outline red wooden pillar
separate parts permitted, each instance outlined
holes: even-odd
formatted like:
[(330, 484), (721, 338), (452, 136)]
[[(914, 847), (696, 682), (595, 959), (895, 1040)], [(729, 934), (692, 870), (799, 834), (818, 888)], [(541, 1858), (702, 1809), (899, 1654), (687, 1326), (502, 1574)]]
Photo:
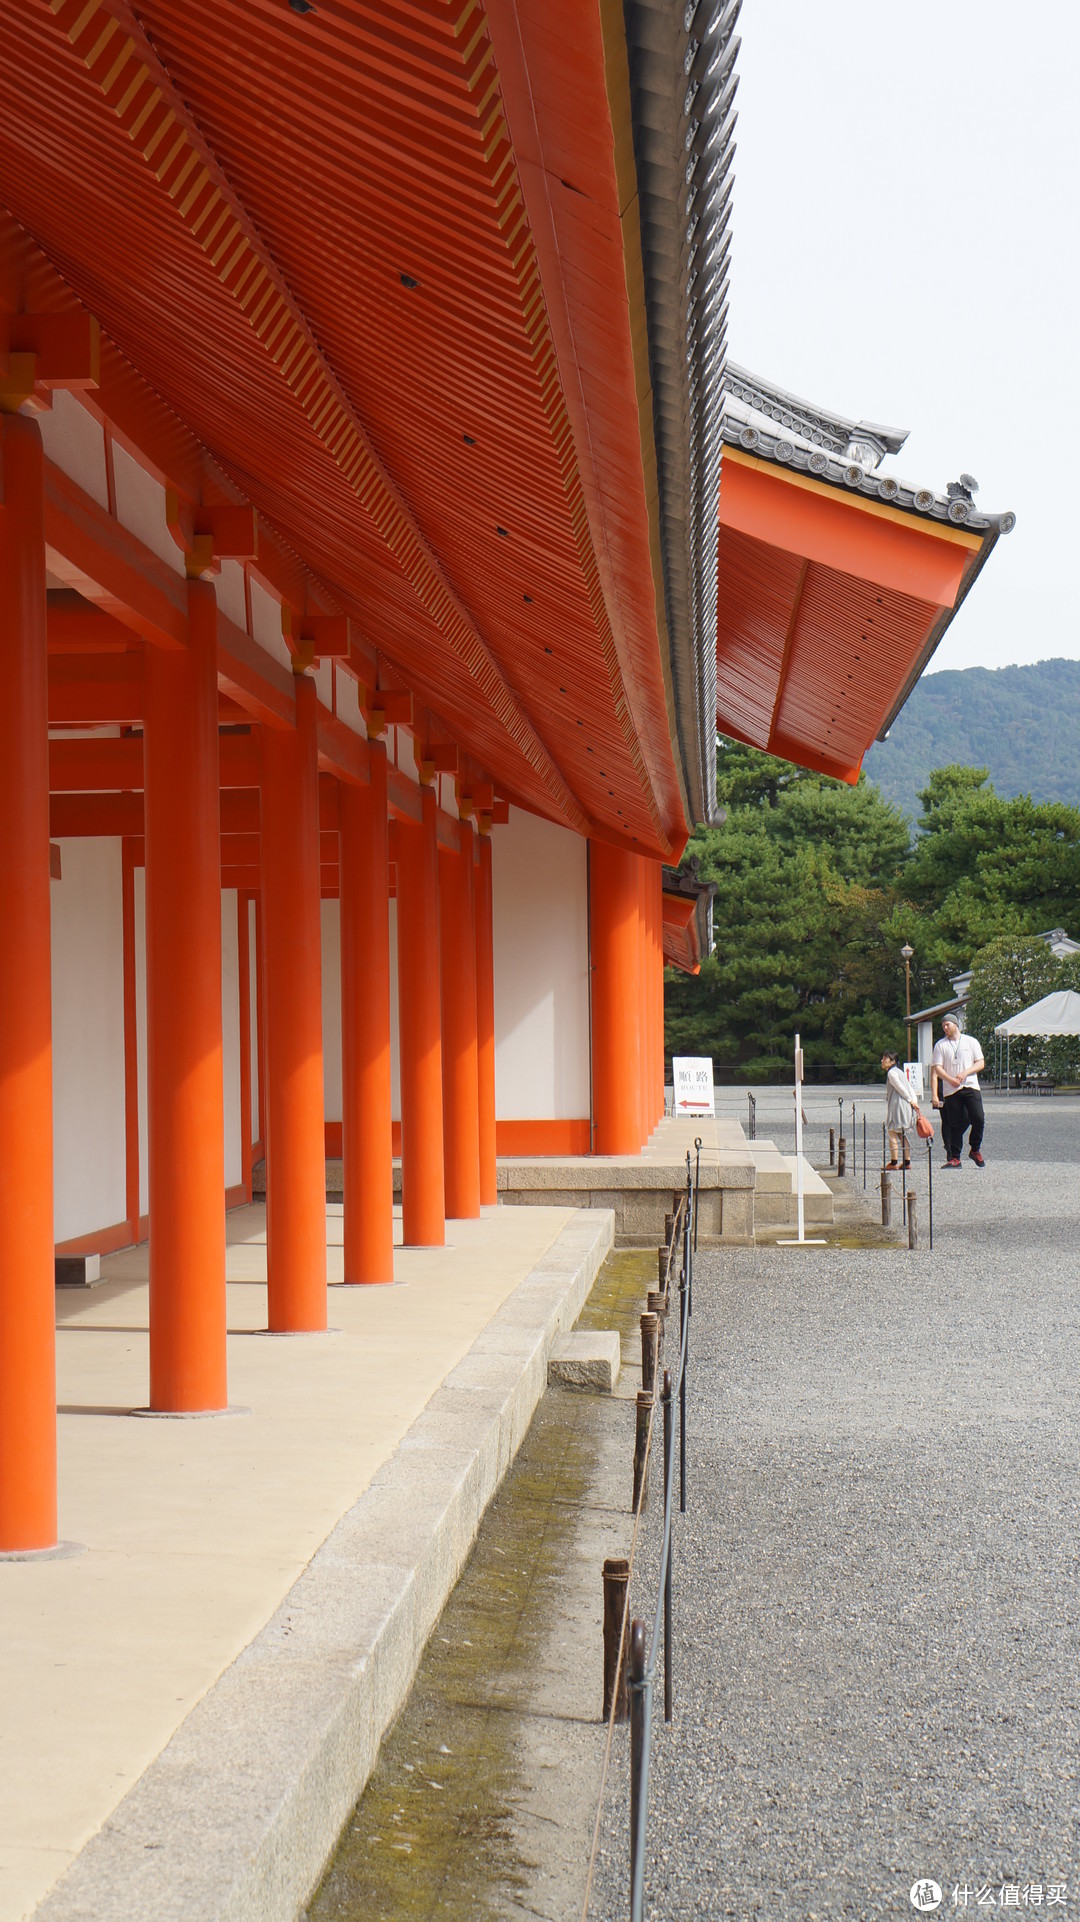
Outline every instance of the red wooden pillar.
[(635, 1155), (641, 1147), (639, 873), (637, 856), (595, 839), (589, 846), (590, 887), (589, 916), (590, 935), (594, 1150), (597, 1154)]
[(261, 748), (261, 862), (265, 992), (265, 1025), (268, 1307), (269, 1329), (278, 1333), (322, 1330), (327, 1326), (325, 1169), (316, 690), (312, 679), (301, 675), (295, 679), (296, 721), (294, 729), (263, 728)]
[(481, 1205), (495, 1205), (497, 1198), (493, 931), (492, 854), (490, 828), (482, 827), (478, 837), (478, 860), (474, 870), (476, 960), (479, 1191)]
[(37, 422), (13, 415), (0, 421), (3, 491), (0, 507), (0, 930), (0, 1196), (0, 1553), (53, 1548), (57, 1539), (49, 812), (46, 603), (42, 444)]
[(653, 871), (653, 943), (654, 965), (653, 989), (654, 1001), (654, 1109), (657, 1120), (663, 1117), (664, 1109), (665, 1069), (663, 920), (662, 894), (663, 890), (663, 876), (661, 863), (655, 863)]
[(344, 1237), (344, 1278), (347, 1283), (390, 1283), (393, 1279), (393, 1175), (392, 1156), (387, 762), (385, 744), (373, 738), (369, 743), (370, 782), (366, 787), (344, 782), (339, 787)]
[(445, 1238), (440, 982), (438, 928), (438, 862), (435, 794), (429, 786), (422, 789), (423, 823), (397, 822), (397, 915), (403, 1241), (408, 1246), (444, 1246)]
[(441, 983), (445, 1205), (447, 1218), (461, 1219), (480, 1217), (480, 1151), (479, 1144), (475, 890), (473, 868), (473, 830), (467, 821), (459, 824), (461, 852), (439, 849), (439, 903)]
[(227, 1404), (219, 765), (216, 598), (211, 584), (192, 580), (188, 585), (188, 645), (178, 649), (146, 648), (144, 747), (145, 816), (148, 1173), (150, 1234), (150, 1406), (159, 1413), (222, 1410)]
[(650, 1064), (651, 1080), (651, 1120), (654, 1126), (663, 1114), (663, 870), (659, 861), (650, 861), (650, 1016), (651, 1050)]
[(638, 855), (638, 1084), (640, 1091), (638, 1098), (638, 1119), (643, 1148), (650, 1135), (650, 901), (648, 897), (648, 864), (642, 855)]

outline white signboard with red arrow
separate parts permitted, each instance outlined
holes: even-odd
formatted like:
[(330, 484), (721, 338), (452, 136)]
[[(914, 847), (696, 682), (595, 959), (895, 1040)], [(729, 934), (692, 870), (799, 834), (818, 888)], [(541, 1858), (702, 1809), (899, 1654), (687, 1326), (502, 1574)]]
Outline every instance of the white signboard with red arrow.
[(713, 1070), (713, 1058), (674, 1057), (672, 1063), (674, 1091), (674, 1113), (676, 1117), (715, 1116)]

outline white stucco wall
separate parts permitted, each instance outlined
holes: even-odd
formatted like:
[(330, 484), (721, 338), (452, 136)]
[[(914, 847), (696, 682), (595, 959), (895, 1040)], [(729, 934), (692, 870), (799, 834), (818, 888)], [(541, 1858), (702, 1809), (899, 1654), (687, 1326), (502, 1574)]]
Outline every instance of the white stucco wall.
[[(324, 1051), (324, 1114), (327, 1121), (340, 1122), (342, 1118), (342, 1061), (340, 963), (340, 921), (339, 902), (335, 899), (321, 902), (323, 1039)], [(390, 929), (390, 990), (392, 1119), (400, 1120), (396, 918), (396, 900), (389, 903)]]
[(514, 807), (508, 824), (492, 831), (496, 1064), (496, 1111), (499, 1119), (575, 1119), (589, 1115), (587, 849), (585, 839)]
[(259, 1104), (260, 1100), (258, 1030), (257, 923), (256, 903), (252, 900), (247, 903), (248, 927), (249, 1004), (250, 1036), (250, 1071), (251, 1093), (250, 1137), (253, 1144), (259, 1140)]
[[(239, 1024), (239, 982), (236, 890), (225, 890), (221, 895), (222, 927), (223, 1094), (225, 1138), (225, 1187), (238, 1186), (243, 1178), (240, 1095)], [(147, 1053), (145, 935), (145, 870), (140, 867), (134, 872), (135, 922), (137, 1067), (140, 1188), (140, 1215), (148, 1212)], [(252, 1070), (254, 1088), (257, 1073), (253, 1055)]]
[(121, 1223), (126, 1215), (122, 884), (119, 840), (75, 839), (60, 842), (62, 878), (51, 883), (54, 1130), (54, 1237), (59, 1243)]
[(241, 1130), (239, 983), (237, 896), (236, 890), (223, 890), (221, 897), (222, 929), (222, 997), (225, 1188), (238, 1186), (243, 1178)]
[(324, 1116), (327, 1121), (340, 1122), (342, 1118), (342, 1062), (340, 972), (340, 917), (338, 900), (321, 901), (322, 988), (324, 1067)]

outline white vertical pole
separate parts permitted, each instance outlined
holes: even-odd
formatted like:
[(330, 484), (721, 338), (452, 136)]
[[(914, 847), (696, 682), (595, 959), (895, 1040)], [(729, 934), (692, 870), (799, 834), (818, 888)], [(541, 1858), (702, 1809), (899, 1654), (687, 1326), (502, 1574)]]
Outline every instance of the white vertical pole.
[(801, 1092), (802, 1074), (802, 1056), (800, 1036), (796, 1033), (795, 1042), (795, 1129), (797, 1176), (797, 1202), (798, 1242), (803, 1243), (805, 1239), (802, 1152), (803, 1154)]

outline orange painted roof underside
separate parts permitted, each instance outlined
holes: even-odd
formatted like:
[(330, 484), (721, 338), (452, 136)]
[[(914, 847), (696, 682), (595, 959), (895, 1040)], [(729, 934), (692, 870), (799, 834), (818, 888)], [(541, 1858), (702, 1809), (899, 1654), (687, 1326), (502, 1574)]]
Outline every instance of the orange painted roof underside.
[(697, 897), (664, 892), (662, 896), (662, 945), (665, 964), (694, 975), (700, 973), (701, 957), (697, 921)]
[(652, 852), (680, 850), (686, 829), (670, 734), (658, 634), (618, 201), (599, 19), (569, 0), (329, 0), (304, 16), (277, 0), (63, 0), (0, 0), (0, 197), (131, 364), (287, 542), (314, 580), (505, 794), (570, 825), (625, 837)]
[(854, 500), (838, 490), (728, 448), (725, 452), (719, 516), (718, 727), (724, 734), (850, 783), (946, 612), (954, 606), (982, 545), (976, 536), (958, 529), (935, 527), (883, 505)]

